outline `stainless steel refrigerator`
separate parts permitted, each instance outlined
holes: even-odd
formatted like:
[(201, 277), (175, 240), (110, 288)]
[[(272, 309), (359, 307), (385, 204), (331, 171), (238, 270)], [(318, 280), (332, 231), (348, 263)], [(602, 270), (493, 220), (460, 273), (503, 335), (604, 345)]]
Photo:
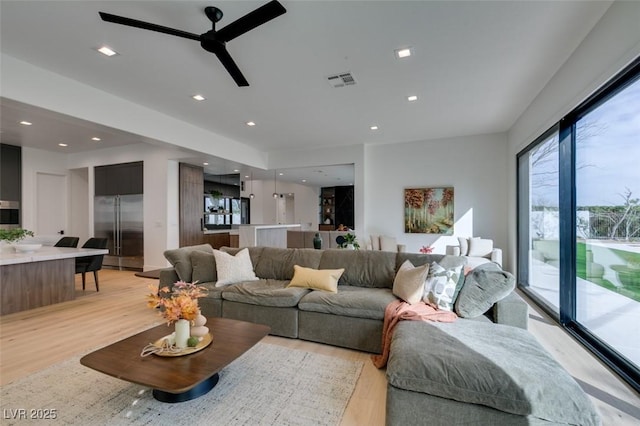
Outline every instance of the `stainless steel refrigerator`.
[(144, 263), (143, 200), (143, 194), (134, 194), (132, 195), (96, 196), (94, 203), (94, 232), (96, 237), (107, 238), (109, 254), (104, 257), (103, 266), (114, 267), (121, 269), (142, 270)]

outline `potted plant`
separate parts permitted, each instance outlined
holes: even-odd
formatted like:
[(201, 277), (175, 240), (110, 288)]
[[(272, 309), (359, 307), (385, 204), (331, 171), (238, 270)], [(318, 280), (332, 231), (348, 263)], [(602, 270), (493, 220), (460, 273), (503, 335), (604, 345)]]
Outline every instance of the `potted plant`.
[(217, 212), (219, 208), (220, 200), (223, 196), (223, 192), (214, 189), (209, 191), (209, 195), (210, 195), (212, 202), (211, 212)]
[(10, 244), (21, 241), (23, 239), (28, 236), (34, 236), (34, 232), (21, 228), (16, 228), (12, 229), (0, 229), (0, 240)]
[(20, 228), (15, 228), (13, 229), (0, 229), (0, 240), (2, 251), (6, 251), (7, 246), (12, 251), (12, 247), (11, 245), (19, 242), (28, 236), (34, 237), (34, 233), (26, 229)]
[(359, 243), (358, 243), (355, 235), (350, 233), (346, 233), (348, 234), (342, 235), (337, 237), (336, 242), (337, 242), (339, 247), (342, 248), (353, 249), (358, 250), (360, 247)]

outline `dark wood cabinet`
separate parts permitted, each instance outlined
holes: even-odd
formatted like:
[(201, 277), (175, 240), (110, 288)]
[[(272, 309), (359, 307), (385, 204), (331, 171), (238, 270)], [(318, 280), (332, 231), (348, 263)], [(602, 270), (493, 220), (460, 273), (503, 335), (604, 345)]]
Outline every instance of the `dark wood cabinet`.
[(95, 196), (114, 195), (143, 194), (143, 162), (131, 162), (111, 165), (99, 166), (95, 167), (94, 171), (95, 183)]
[(180, 247), (202, 244), (204, 239), (203, 229), (204, 227), (203, 221), (204, 201), (203, 197), (204, 189), (204, 171), (202, 167), (192, 165), (184, 163), (180, 163), (179, 168), (179, 243)]
[(7, 144), (0, 144), (0, 200), (13, 201), (21, 202), (21, 181), (21, 167), (22, 163), (21, 154), (21, 147)]
[(231, 245), (230, 233), (224, 232), (223, 233), (205, 234), (203, 235), (204, 239), (203, 238), (203, 243), (209, 243), (213, 248), (218, 249), (224, 246), (230, 247)]

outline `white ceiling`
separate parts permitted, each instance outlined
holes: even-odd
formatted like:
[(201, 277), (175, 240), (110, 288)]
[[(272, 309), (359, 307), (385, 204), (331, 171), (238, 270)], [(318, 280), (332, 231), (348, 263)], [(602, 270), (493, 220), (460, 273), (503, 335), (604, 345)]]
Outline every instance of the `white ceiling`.
[[(238, 88), (214, 55), (203, 50), (196, 41), (100, 21), (98, 10), (200, 34), (211, 28), (202, 9), (213, 4), (225, 12), (218, 29), (265, 3), (252, 1), (0, 1), (1, 52), (265, 151), (378, 143), (393, 143), (507, 131), (606, 11), (611, 1), (283, 1), (285, 14), (229, 42), (227, 48), (251, 85)], [(83, 137), (87, 125), (64, 116), (55, 127), (57, 139)], [(357, 81), (355, 86), (332, 88), (326, 80), (327, 75), (350, 71)], [(2, 140), (7, 142), (20, 131), (18, 125), (5, 119), (9, 102), (2, 100)], [(396, 60), (393, 49), (410, 46), (415, 54), (408, 59)], [(93, 49), (106, 44), (120, 53), (109, 59)], [(52, 131), (46, 141), (21, 139), (18, 143), (32, 146), (52, 144)], [(140, 143), (139, 136), (121, 134), (118, 143)], [(208, 100), (196, 103), (189, 97), (198, 92)], [(408, 103), (407, 95), (417, 94), (419, 101)], [(98, 126), (95, 131), (119, 132)], [(250, 120), (258, 124), (252, 128), (245, 125)], [(380, 126), (378, 131), (369, 130), (372, 125)]]

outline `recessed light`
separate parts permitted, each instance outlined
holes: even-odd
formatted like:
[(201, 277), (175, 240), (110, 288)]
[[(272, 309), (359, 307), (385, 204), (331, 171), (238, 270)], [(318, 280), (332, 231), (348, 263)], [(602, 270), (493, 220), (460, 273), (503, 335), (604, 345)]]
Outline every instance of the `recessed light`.
[(202, 101), (206, 99), (205, 97), (199, 94), (196, 94), (192, 96), (193, 99), (197, 101)]
[(398, 59), (405, 58), (411, 56), (412, 53), (411, 48), (401, 48), (403, 49), (398, 49), (394, 51), (396, 56)]
[(285, 173), (281, 172), (279, 174), (278, 172), (279, 176), (283, 176), (284, 174)]
[(238, 173), (239, 171), (239, 169), (234, 169), (233, 171), (234, 173)]
[(249, 175), (245, 175), (244, 178), (247, 179), (249, 178)]
[(407, 99), (410, 102), (416, 101), (419, 98), (415, 95), (410, 95), (412, 96), (408, 96)]
[(69, 145), (65, 143), (59, 143), (58, 146), (62, 147), (66, 147)]
[(379, 128), (380, 127), (373, 125), (375, 126), (371, 126), (370, 129), (371, 130), (378, 130)]
[(306, 179), (302, 179), (302, 182), (305, 183), (308, 181)]
[(207, 162), (203, 162), (204, 167), (205, 166), (208, 166), (210, 164)]
[(98, 47), (97, 51), (109, 57), (116, 55), (118, 53), (107, 46), (103, 46), (99, 48)]
[(92, 137), (91, 140), (96, 141), (101, 141), (101, 138), (97, 137)]
[(20, 124), (27, 126), (31, 126), (32, 124), (31, 122), (25, 121), (20, 121)]
[(252, 121), (249, 121), (245, 124), (248, 126), (255, 126), (256, 124), (256, 123)]

